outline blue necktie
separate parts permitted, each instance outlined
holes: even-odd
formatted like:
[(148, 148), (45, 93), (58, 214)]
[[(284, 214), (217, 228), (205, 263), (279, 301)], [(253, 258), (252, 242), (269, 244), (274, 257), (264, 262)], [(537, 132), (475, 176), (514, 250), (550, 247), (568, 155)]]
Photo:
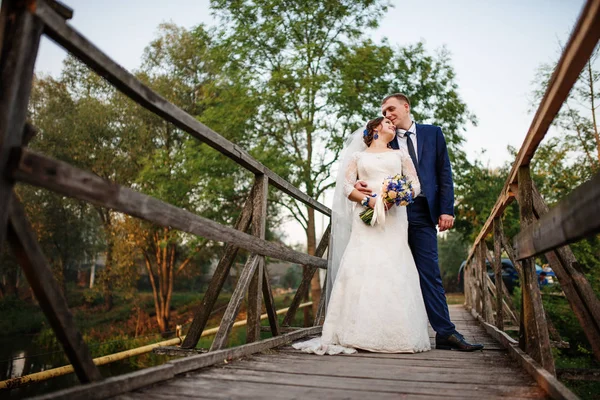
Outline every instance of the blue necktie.
[(411, 158), (415, 167), (419, 181), (421, 181), (421, 179), (419, 171), (419, 166), (418, 164), (415, 150), (414, 145), (410, 137), (410, 135), (414, 134), (414, 132), (407, 131), (405, 132), (407, 143), (408, 151)]

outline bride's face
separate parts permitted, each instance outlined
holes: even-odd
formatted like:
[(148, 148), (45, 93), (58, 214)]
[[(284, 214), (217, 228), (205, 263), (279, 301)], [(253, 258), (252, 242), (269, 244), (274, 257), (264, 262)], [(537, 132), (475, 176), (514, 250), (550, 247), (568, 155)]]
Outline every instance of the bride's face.
[(380, 125), (378, 126), (377, 130), (379, 131), (379, 135), (383, 141), (387, 143), (388, 142), (390, 141), (395, 137), (396, 133), (394, 124), (388, 119), (384, 118)]

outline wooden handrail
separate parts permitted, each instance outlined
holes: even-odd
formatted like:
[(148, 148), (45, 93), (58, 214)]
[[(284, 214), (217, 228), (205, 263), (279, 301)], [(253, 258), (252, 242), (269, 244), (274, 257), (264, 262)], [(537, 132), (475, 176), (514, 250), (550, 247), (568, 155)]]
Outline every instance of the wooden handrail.
[(576, 241), (594, 233), (600, 232), (600, 173), (572, 191), (568, 196), (563, 199), (546, 214), (542, 216), (539, 220), (522, 230), (514, 239), (514, 248), (517, 259), (521, 259), (534, 256)]
[(513, 201), (514, 197), (511, 186), (518, 182), (517, 176), (519, 168), (529, 164), (541, 141), (545, 136), (551, 124), (578, 78), (585, 64), (590, 57), (600, 37), (600, 0), (588, 0), (584, 7), (556, 68), (550, 80), (548, 87), (533, 119), (528, 132), (522, 144), (510, 171), (507, 180), (493, 209), (476, 239), (470, 251), (468, 259), (472, 258), (476, 245), (491, 232), (494, 218), (501, 216), (505, 208)]

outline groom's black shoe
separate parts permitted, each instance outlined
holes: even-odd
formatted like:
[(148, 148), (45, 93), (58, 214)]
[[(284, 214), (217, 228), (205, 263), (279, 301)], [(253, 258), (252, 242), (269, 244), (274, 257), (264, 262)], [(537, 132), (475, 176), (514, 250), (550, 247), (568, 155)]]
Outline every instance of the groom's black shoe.
[(479, 350), (481, 350), (485, 347), (481, 344), (472, 344), (467, 342), (461, 334), (455, 331), (454, 333), (446, 337), (436, 334), (436, 349), (451, 350), (455, 350), (469, 352)]

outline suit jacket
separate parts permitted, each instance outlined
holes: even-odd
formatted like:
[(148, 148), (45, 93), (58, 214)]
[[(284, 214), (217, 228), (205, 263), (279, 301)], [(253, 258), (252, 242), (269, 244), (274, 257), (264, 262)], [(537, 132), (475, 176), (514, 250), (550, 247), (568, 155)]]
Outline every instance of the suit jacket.
[[(440, 214), (454, 215), (454, 191), (451, 167), (446, 142), (440, 127), (431, 125), (416, 124), (417, 151), (418, 165), (416, 166), (421, 182), (421, 189), (427, 200), (433, 225), (437, 225)], [(399, 149), (397, 138), (391, 142), (392, 148)]]

